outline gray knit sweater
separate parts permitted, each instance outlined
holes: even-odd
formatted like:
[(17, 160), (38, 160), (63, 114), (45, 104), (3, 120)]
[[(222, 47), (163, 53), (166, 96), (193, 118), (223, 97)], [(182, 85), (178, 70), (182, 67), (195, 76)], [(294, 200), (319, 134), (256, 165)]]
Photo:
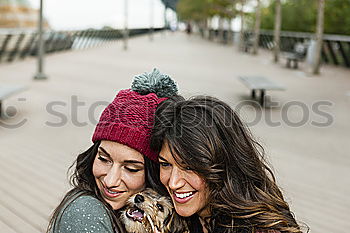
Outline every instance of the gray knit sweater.
[(91, 196), (84, 195), (77, 198), (72, 202), (68, 204), (68, 206), (59, 214), (58, 219), (55, 225), (53, 233), (112, 233), (116, 232), (113, 229), (111, 219), (108, 214), (106, 207), (97, 199), (95, 197)]

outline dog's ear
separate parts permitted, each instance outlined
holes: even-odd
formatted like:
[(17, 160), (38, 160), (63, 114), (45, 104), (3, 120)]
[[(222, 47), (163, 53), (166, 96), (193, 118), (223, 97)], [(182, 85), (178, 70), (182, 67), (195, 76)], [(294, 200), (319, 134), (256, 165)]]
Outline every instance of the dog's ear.
[(164, 224), (166, 231), (164, 232), (179, 233), (189, 232), (189, 230), (186, 222), (185, 219), (177, 214), (174, 209), (173, 209), (171, 214), (167, 216), (168, 217), (164, 220)]

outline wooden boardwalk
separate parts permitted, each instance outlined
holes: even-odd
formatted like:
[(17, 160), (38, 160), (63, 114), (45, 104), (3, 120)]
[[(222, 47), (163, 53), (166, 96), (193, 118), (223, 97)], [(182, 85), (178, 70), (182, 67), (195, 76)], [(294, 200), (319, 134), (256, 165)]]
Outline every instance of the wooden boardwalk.
[[(310, 77), (302, 71), (285, 69), (283, 64), (273, 64), (271, 54), (262, 50), (258, 56), (237, 53), (234, 48), (203, 40), (197, 36), (189, 37), (181, 33), (173, 34), (156, 34), (154, 42), (150, 42), (146, 35), (130, 40), (130, 49), (125, 52), (119, 42), (103, 47), (80, 51), (68, 52), (47, 56), (45, 73), (50, 77), (45, 81), (33, 81), (35, 70), (36, 60), (30, 59), (9, 64), (0, 64), (0, 85), (11, 84), (24, 84), (30, 89), (3, 102), (9, 116), (0, 120), (0, 233), (29, 233), (44, 232), (51, 213), (69, 187), (66, 174), (69, 166), (74, 160), (77, 154), (88, 148), (96, 121), (106, 101), (111, 101), (118, 90), (129, 87), (133, 75), (149, 71), (156, 67), (176, 79), (180, 87), (181, 93), (187, 96), (198, 94), (213, 95), (239, 108), (240, 113), (251, 126), (253, 132), (265, 147), (267, 156), (275, 171), (277, 179), (297, 219), (308, 224), (312, 233), (346, 233), (350, 227), (350, 127), (350, 69), (327, 67), (322, 68), (322, 75), (318, 77)], [(241, 105), (242, 101), (249, 99), (249, 91), (236, 79), (240, 75), (257, 75), (265, 76), (287, 87), (287, 91), (271, 93), (272, 100), (277, 102), (279, 106), (272, 108), (260, 109), (251, 105)], [(311, 106), (319, 101), (327, 101), (333, 105), (319, 107), (326, 115), (321, 115)], [(333, 121), (326, 127), (313, 126), (312, 121), (324, 122), (329, 119)], [(300, 122), (306, 119), (306, 123), (299, 126), (290, 126), (296, 122)], [(281, 122), (280, 126), (271, 126), (277, 122)], [(15, 126), (22, 121), (22, 127)]]

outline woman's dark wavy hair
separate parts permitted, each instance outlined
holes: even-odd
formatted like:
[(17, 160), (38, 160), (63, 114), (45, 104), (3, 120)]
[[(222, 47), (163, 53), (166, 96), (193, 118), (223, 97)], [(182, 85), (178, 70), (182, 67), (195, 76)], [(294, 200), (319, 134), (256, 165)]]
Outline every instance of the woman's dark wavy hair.
[(243, 124), (238, 115), (229, 105), (215, 98), (206, 96), (199, 96), (186, 100), (180, 98), (164, 101), (158, 108), (156, 112), (156, 119), (152, 134), (151, 145), (155, 151), (160, 151), (163, 143), (167, 142), (174, 158), (180, 166), (184, 167), (188, 166), (206, 181), (209, 191), (208, 207), (211, 214), (206, 226), (210, 232), (250, 232), (274, 230), (282, 232), (292, 232), (298, 233), (302, 232), (276, 183), (272, 170), (268, 166), (263, 156), (263, 148), (258, 142), (254, 140), (248, 128)]
[[(60, 221), (59, 216), (64, 209), (66, 207), (77, 198), (83, 195), (90, 195), (95, 197), (101, 201), (104, 204), (108, 211), (109, 216), (112, 221), (112, 225), (115, 231), (116, 232), (121, 233), (126, 232), (124, 227), (121, 223), (118, 218), (118, 213), (112, 209), (112, 208), (101, 196), (93, 175), (92, 170), (94, 160), (97, 154), (100, 141), (97, 141), (86, 151), (79, 155), (73, 165), (68, 169), (70, 170), (74, 168), (73, 173), (70, 177), (70, 183), (73, 187), (64, 197), (62, 201), (54, 211), (48, 225), (47, 232), (54, 231), (57, 224)], [(158, 165), (151, 161), (148, 157), (144, 156), (145, 164), (145, 176), (146, 186), (157, 190), (164, 195), (166, 192), (159, 179), (159, 165)]]

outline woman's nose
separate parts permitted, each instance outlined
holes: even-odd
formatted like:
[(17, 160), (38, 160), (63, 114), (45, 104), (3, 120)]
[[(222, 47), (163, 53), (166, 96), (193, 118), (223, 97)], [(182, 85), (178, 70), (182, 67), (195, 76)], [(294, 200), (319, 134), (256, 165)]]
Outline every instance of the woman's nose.
[(118, 187), (120, 185), (121, 181), (121, 169), (120, 169), (116, 166), (112, 166), (110, 170), (109, 170), (104, 178), (104, 182), (107, 187), (109, 188), (114, 187)]
[(175, 190), (180, 188), (184, 186), (186, 181), (184, 180), (183, 171), (179, 168), (174, 166), (174, 168), (173, 168), (170, 176), (168, 185), (170, 189)]

